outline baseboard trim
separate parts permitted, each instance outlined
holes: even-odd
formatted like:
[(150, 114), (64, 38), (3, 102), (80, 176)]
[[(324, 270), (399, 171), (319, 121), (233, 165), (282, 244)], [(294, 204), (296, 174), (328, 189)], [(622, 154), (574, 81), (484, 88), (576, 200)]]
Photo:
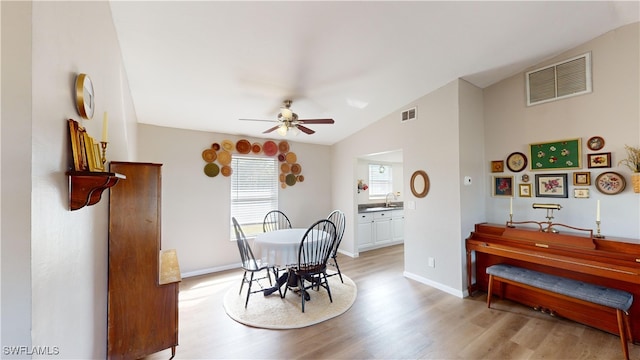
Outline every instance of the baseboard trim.
[(242, 266), (239, 264), (231, 264), (223, 266), (202, 269), (194, 271), (189, 272), (181, 273), (182, 278), (186, 278), (191, 277), (203, 275), (229, 270), (240, 268)]
[(406, 271), (402, 274), (408, 278), (419, 282), (435, 288), (455, 296), (461, 298), (468, 296), (466, 289), (462, 291), (442, 284), (412, 273)]

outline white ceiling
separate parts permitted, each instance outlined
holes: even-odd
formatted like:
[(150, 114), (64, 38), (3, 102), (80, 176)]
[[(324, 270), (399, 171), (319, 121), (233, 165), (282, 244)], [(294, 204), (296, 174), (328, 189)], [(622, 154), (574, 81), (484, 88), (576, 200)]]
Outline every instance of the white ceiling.
[(639, 1), (509, 2), (368, 2), (315, 2), (119, 1), (111, 1), (111, 7), (138, 121), (147, 124), (258, 137), (279, 138), (276, 132), (263, 136), (262, 131), (274, 125), (266, 122), (238, 121), (239, 118), (276, 119), (282, 100), (293, 98), (292, 109), (303, 119), (329, 117), (335, 119), (335, 125), (309, 125), (317, 134), (299, 134), (294, 141), (322, 144), (333, 144), (391, 113), (398, 112), (407, 104), (458, 78), (462, 78), (482, 88), (522, 71), (526, 68), (625, 24), (640, 21)]

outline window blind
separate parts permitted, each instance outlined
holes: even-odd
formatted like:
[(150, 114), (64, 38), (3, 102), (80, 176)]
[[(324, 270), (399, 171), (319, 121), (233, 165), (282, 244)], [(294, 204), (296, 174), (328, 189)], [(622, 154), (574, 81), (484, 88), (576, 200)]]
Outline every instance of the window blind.
[(393, 191), (392, 167), (390, 165), (378, 164), (369, 164), (369, 198), (372, 199), (383, 198), (389, 193)]
[[(278, 209), (278, 184), (276, 160), (272, 158), (238, 156), (234, 154), (232, 161), (233, 172), (231, 178), (231, 217), (235, 217), (248, 238), (262, 232), (262, 224), (264, 217), (269, 210)], [(235, 233), (231, 224), (231, 238), (235, 240)]]

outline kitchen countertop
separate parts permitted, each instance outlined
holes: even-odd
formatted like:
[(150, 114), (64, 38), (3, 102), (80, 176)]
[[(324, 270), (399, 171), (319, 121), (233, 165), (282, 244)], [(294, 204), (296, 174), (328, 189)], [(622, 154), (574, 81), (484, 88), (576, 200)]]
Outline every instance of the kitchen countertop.
[(405, 209), (401, 206), (392, 206), (390, 207), (373, 207), (359, 210), (358, 213), (365, 213), (376, 212), (385, 211), (397, 210), (401, 210)]

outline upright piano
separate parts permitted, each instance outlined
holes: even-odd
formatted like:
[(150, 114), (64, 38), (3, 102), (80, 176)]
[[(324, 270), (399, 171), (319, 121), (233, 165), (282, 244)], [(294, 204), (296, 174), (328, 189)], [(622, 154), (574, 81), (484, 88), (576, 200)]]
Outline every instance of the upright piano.
[[(522, 226), (512, 227), (504, 225), (481, 223), (475, 225), (474, 230), (466, 240), (468, 290), (470, 295), (477, 291), (487, 291), (489, 277), (486, 273), (486, 268), (494, 264), (503, 263), (590, 283), (623, 290), (633, 294), (634, 302), (629, 311), (633, 343), (640, 343), (640, 244), (630, 239), (596, 238), (592, 232), (573, 232), (571, 227), (557, 233), (540, 228)], [(533, 307), (541, 307), (551, 310), (554, 314), (618, 335), (617, 318), (605, 312), (598, 313), (589, 308), (558, 299), (552, 299), (532, 290), (500, 283), (494, 291), (498, 294), (503, 294), (505, 298)]]

